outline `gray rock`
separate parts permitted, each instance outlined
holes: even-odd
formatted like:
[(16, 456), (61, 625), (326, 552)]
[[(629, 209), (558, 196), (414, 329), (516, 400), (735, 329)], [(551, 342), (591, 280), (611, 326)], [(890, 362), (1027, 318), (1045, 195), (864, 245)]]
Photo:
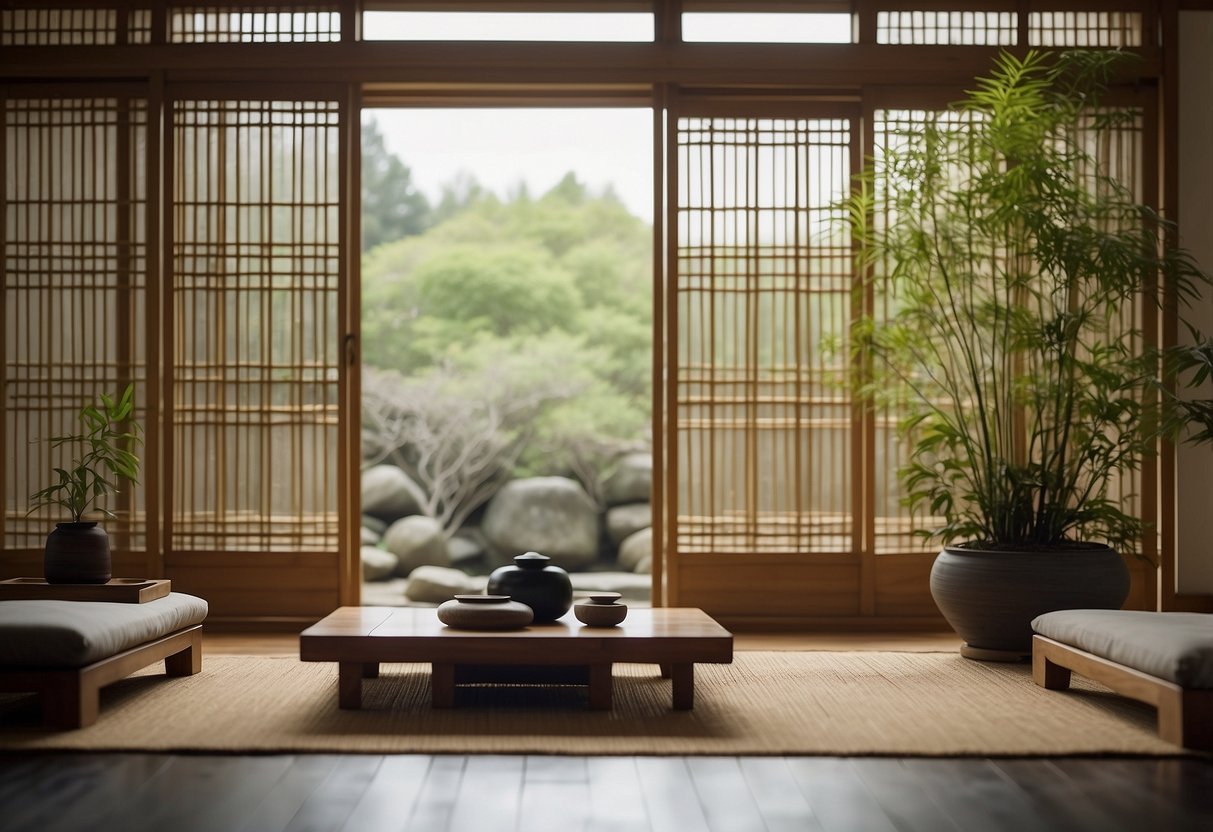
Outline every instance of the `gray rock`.
[(418, 514), (421, 510), (416, 496), (421, 491), (400, 468), (392, 465), (378, 465), (363, 471), (361, 477), (361, 497), (362, 511), (389, 523), (405, 516)]
[(449, 567), (451, 563), (446, 541), (441, 524), (435, 519), (420, 515), (413, 515), (398, 520), (389, 527), (384, 537), (384, 547), (400, 559), (396, 574), (406, 576), (420, 566), (428, 565)]
[(364, 581), (385, 581), (393, 575), (398, 563), (398, 557), (392, 553), (376, 547), (363, 545), (360, 550), (362, 576)]
[(651, 526), (651, 507), (648, 502), (615, 506), (606, 512), (606, 529), (611, 542), (617, 546), (626, 538), (637, 531)]
[(360, 531), (361, 538), (360, 538), (362, 546), (375, 546), (381, 539), (381, 534), (363, 525)]
[(562, 477), (537, 477), (510, 481), (490, 501), (480, 528), (496, 557), (509, 558), (528, 551), (536, 551), (551, 558), (553, 564), (568, 569), (583, 567), (595, 561), (598, 555), (599, 519), (594, 503), (578, 482)]
[(652, 558), (651, 554), (642, 558), (635, 567), (635, 573), (647, 575), (651, 575), (652, 569)]
[(632, 571), (638, 571), (638, 566), (648, 558), (651, 564), (652, 546), (652, 528), (646, 528), (632, 534), (620, 544), (617, 561), (620, 568)]
[(603, 494), (608, 505), (616, 505), (649, 501), (651, 494), (652, 472), (652, 455), (647, 453), (633, 453), (623, 456), (603, 485)]
[(414, 602), (440, 604), (459, 594), (478, 594), (483, 591), (471, 577), (457, 569), (435, 566), (421, 566), (411, 572), (404, 594), (407, 599)]
[(456, 564), (462, 564), (482, 558), (485, 554), (486, 546), (484, 539), (477, 529), (462, 529), (448, 540), (448, 550), (452, 562)]
[(384, 534), (389, 524), (385, 521), (379, 518), (366, 514), (362, 514), (360, 518), (361, 526), (376, 532), (380, 537)]

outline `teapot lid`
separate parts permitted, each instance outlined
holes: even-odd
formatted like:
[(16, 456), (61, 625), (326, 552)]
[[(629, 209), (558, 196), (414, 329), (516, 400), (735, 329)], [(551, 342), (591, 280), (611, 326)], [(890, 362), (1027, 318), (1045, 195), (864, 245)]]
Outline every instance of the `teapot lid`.
[(518, 555), (513, 558), (515, 564), (522, 568), (543, 569), (550, 560), (549, 557), (533, 551)]

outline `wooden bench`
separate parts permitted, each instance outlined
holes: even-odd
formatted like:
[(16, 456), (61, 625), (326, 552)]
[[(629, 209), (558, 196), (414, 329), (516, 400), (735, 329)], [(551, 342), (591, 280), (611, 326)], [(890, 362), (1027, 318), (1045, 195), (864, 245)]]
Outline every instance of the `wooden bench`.
[(170, 593), (167, 597), (141, 604), (64, 601), (0, 601), (0, 692), (36, 692), (40, 697), (44, 725), (61, 730), (92, 725), (99, 716), (99, 689), (163, 659), (167, 676), (187, 676), (201, 671), (201, 623), (208, 609), (204, 600), (180, 593)]
[(1036, 684), (1051, 690), (1067, 690), (1073, 672), (1105, 685), (1114, 692), (1156, 707), (1158, 731), (1162, 739), (1190, 749), (1213, 750), (1213, 615), (1106, 610), (1068, 610), (1044, 614), (1033, 621), (1033, 678)]

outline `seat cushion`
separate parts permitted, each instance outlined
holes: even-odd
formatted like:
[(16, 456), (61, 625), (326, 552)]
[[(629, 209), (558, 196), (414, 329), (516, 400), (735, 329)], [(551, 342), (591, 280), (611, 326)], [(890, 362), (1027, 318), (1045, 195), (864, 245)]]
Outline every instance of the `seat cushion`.
[(1213, 689), (1213, 614), (1108, 610), (1064, 610), (1043, 614), (1033, 620), (1032, 625), (1036, 633), (1158, 678), (1168, 680), (1188, 689)]
[(201, 623), (207, 615), (208, 605), (204, 600), (188, 594), (174, 592), (162, 598), (144, 603), (117, 603), (50, 600), (22, 600), (0, 601), (0, 667), (74, 668), (84, 666), (184, 628)]

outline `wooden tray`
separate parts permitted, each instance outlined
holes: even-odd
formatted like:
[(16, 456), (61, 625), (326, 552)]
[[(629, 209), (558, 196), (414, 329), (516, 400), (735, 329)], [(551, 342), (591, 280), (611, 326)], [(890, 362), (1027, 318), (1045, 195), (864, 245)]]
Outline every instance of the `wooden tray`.
[(105, 584), (49, 584), (42, 578), (20, 577), (0, 581), (0, 600), (56, 600), (143, 603), (164, 597), (170, 593), (170, 579), (113, 578)]

